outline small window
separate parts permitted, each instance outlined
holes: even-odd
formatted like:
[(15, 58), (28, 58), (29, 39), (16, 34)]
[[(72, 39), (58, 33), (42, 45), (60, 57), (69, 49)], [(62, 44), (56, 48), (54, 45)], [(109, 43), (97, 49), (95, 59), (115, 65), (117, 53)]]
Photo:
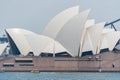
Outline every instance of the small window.
[(34, 64), (19, 64), (19, 66), (34, 66)]
[(12, 63), (5, 63), (4, 62), (3, 67), (14, 67), (14, 64)]

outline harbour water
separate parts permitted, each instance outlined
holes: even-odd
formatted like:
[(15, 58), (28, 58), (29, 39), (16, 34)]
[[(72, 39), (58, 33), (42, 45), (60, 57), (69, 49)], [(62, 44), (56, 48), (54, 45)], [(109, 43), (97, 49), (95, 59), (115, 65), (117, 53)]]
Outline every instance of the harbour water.
[(0, 80), (119, 80), (120, 78), (120, 73), (112, 73), (114, 72), (110, 73), (105, 72), (107, 73), (92, 72), (45, 72), (37, 73), (23, 72), (2, 72), (4, 73), (0, 73)]

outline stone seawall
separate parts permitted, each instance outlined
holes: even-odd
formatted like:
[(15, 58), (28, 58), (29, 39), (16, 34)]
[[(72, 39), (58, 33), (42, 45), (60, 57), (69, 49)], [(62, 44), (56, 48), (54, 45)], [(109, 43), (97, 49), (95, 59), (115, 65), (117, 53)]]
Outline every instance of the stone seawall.
[[(103, 71), (109, 72), (107, 71), (119, 72), (120, 70), (120, 63), (119, 65), (120, 59), (120, 54), (118, 53), (114, 53), (108, 52), (103, 54), (91, 56), (86, 56), (79, 58), (58, 58), (42, 57), (7, 57), (0, 59), (0, 69), (1, 71), (16, 72), (22, 72), (27, 71), (25, 72), (36, 70), (36, 71), (45, 72), (71, 72), (69, 71), (74, 72), (96, 72), (101, 71), (105, 72)], [(31, 62), (16, 62), (16, 58), (22, 60), (22, 61), (27, 60), (29, 61), (29, 59), (33, 61)]]

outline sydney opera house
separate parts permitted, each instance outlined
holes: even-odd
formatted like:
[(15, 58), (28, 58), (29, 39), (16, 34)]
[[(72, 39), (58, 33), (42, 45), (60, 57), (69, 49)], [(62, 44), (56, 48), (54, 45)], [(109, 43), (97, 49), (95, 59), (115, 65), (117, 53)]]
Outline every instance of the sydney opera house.
[[(116, 52), (117, 48), (116, 48), (120, 38), (120, 31), (116, 31), (110, 28), (104, 28), (105, 22), (96, 23), (94, 19), (88, 19), (89, 14), (91, 10), (89, 9), (82, 12), (79, 11), (79, 6), (74, 6), (63, 11), (58, 14), (52, 19), (50, 21), (45, 28), (42, 34), (41, 35), (28, 30), (17, 28), (6, 29), (5, 31), (8, 39), (9, 43), (0, 44), (0, 49), (1, 47), (0, 53), (1, 57), (0, 64), (0, 70), (9, 71), (30, 71), (34, 70), (41, 71), (120, 71), (120, 66), (119, 62), (120, 60), (120, 56), (119, 52), (120, 51)], [(4, 52), (9, 45), (9, 50), (7, 54), (8, 55), (4, 54), (6, 52)]]

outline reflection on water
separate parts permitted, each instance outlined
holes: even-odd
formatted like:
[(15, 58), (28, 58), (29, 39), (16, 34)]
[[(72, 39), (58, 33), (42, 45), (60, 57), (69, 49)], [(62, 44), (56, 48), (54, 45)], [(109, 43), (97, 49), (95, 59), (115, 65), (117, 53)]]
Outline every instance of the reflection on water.
[(63, 72), (46, 72), (36, 73), (22, 72), (3, 72), (5, 73), (0, 73), (0, 80), (119, 80), (120, 78), (120, 73), (97, 73), (87, 72), (89, 73), (85, 72), (80, 72), (82, 73), (78, 72), (67, 72), (69, 73), (65, 72), (67, 73)]

